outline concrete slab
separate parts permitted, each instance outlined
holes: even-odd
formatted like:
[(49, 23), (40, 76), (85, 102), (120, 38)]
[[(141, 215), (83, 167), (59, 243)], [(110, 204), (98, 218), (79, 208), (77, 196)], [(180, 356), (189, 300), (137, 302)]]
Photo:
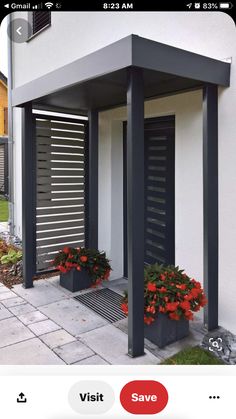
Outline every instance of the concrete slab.
[(51, 284), (45, 280), (38, 280), (34, 282), (34, 287), (27, 289), (23, 288), (21, 284), (14, 286), (14, 292), (23, 298), (31, 304), (36, 307), (47, 304), (67, 298), (65, 293), (57, 289)]
[(16, 297), (16, 294), (8, 289), (8, 292), (1, 293), (0, 296), (0, 301), (4, 301), (4, 300)]
[(6, 307), (8, 308), (20, 305), (25, 303), (24, 299), (23, 299), (20, 297), (16, 296), (16, 294), (14, 294), (15, 296), (14, 298), (10, 298), (2, 301), (2, 304)]
[(10, 289), (3, 285), (0, 287), (0, 294), (4, 293), (5, 292), (9, 292), (10, 290)]
[(85, 345), (78, 341), (74, 341), (76, 342), (69, 343), (65, 345), (55, 348), (54, 351), (57, 354), (67, 363), (65, 364), (72, 364), (80, 360), (90, 357), (95, 353)]
[(0, 321), (0, 348), (29, 339), (34, 337), (33, 333), (16, 318), (15, 317), (11, 317), (7, 319), (5, 319)]
[(125, 364), (136, 365), (154, 365), (160, 363), (161, 359), (155, 356), (146, 350), (144, 356), (136, 358), (131, 358), (127, 355), (128, 345), (128, 339), (127, 335), (117, 328), (111, 325), (108, 325), (92, 331), (83, 334), (79, 336), (81, 342), (85, 343), (89, 347), (95, 352), (108, 362), (112, 364), (121, 365)]
[(45, 334), (46, 335), (41, 335), (40, 338), (48, 347), (52, 349), (56, 347), (61, 346), (74, 341), (76, 340), (74, 337), (64, 330), (62, 329), (60, 329), (60, 330)]
[(98, 316), (90, 310), (83, 306), (78, 302), (72, 299), (67, 299), (44, 306), (40, 306), (40, 311), (44, 313), (48, 317), (54, 321), (67, 331), (74, 336), (76, 336), (80, 334), (100, 327), (108, 323), (106, 320)]
[(1, 307), (0, 308), (0, 320), (1, 320), (12, 317), (13, 315), (8, 309), (3, 306)]
[(45, 320), (47, 320), (47, 317), (39, 311), (35, 311), (33, 312), (32, 312), (18, 316), (19, 320), (26, 325), (27, 325), (38, 322)]
[(108, 362), (107, 362), (99, 356), (98, 355), (94, 355), (90, 357), (82, 360), (75, 363), (73, 364), (76, 365), (108, 365)]
[(38, 338), (35, 338), (22, 342), (0, 349), (0, 365), (58, 365), (65, 363), (52, 351), (42, 342)]
[(9, 310), (16, 316), (18, 316), (29, 313), (36, 310), (36, 308), (32, 306), (32, 305), (28, 303), (25, 303), (17, 306), (9, 307)]
[(46, 320), (31, 324), (28, 325), (28, 326), (31, 331), (37, 336), (38, 336), (55, 331), (56, 330), (60, 329), (60, 326), (59, 326), (51, 320)]

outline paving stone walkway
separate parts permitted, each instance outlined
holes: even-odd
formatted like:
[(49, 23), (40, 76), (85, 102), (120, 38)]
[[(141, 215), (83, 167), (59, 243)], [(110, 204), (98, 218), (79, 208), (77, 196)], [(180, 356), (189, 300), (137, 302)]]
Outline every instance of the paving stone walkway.
[[(91, 289), (73, 294), (59, 286), (59, 277), (54, 277), (47, 280), (39, 280), (34, 282), (34, 288), (25, 289), (20, 285), (16, 285), (11, 291), (0, 283), (0, 364), (25, 364), (29, 365), (66, 364), (88, 365), (97, 364), (128, 364), (151, 365), (158, 364), (168, 357), (174, 354), (187, 346), (194, 346), (201, 343), (205, 333), (202, 327), (201, 321), (197, 320), (191, 324), (191, 331), (189, 337), (179, 342), (160, 350), (157, 346), (146, 340), (145, 356), (133, 359), (127, 355), (128, 340), (127, 335), (127, 318), (112, 324), (95, 313), (77, 301), (73, 299), (74, 296), (83, 292), (95, 292)], [(121, 279), (105, 284), (120, 294), (127, 286), (127, 280)]]

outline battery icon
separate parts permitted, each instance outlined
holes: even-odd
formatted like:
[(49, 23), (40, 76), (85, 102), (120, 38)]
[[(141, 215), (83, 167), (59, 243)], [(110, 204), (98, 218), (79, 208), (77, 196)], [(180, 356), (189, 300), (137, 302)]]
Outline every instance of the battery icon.
[(233, 6), (233, 4), (231, 3), (220, 3), (219, 6), (220, 9), (231, 9)]

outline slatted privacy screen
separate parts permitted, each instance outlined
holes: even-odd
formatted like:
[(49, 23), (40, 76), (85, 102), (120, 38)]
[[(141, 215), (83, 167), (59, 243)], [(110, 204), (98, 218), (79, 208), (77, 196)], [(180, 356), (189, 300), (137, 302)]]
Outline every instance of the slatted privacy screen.
[(174, 219), (175, 215), (174, 206), (174, 191), (175, 155), (174, 151), (175, 129), (175, 121), (173, 116), (158, 118), (154, 121), (150, 120), (145, 123), (145, 263), (150, 264), (155, 263), (174, 264), (175, 242), (175, 236), (174, 231), (175, 227)]
[(52, 261), (56, 253), (65, 246), (71, 246), (76, 247), (84, 245), (85, 235), (85, 138), (87, 130), (87, 120), (76, 120), (53, 117), (38, 115), (36, 121), (37, 165), (36, 208), (36, 250), (37, 272), (52, 269)]
[(5, 146), (4, 144), (0, 144), (0, 193), (2, 193), (3, 194), (5, 190), (5, 167), (4, 169), (5, 164), (4, 160), (5, 156)]

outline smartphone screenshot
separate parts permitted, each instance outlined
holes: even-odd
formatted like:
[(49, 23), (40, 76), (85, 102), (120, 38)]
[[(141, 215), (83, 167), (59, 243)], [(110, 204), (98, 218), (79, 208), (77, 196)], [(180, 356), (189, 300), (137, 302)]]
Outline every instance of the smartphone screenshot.
[(124, 418), (195, 419), (211, 417), (222, 419), (228, 411), (233, 419), (236, 378), (236, 140), (235, 110), (236, 106), (236, 39), (234, 2), (181, 2), (176, 5), (132, 1), (72, 3), (63, 0), (55, 2), (2, 3), (0, 25), (0, 392), (1, 396), (0, 415), (6, 419), (27, 419)]

